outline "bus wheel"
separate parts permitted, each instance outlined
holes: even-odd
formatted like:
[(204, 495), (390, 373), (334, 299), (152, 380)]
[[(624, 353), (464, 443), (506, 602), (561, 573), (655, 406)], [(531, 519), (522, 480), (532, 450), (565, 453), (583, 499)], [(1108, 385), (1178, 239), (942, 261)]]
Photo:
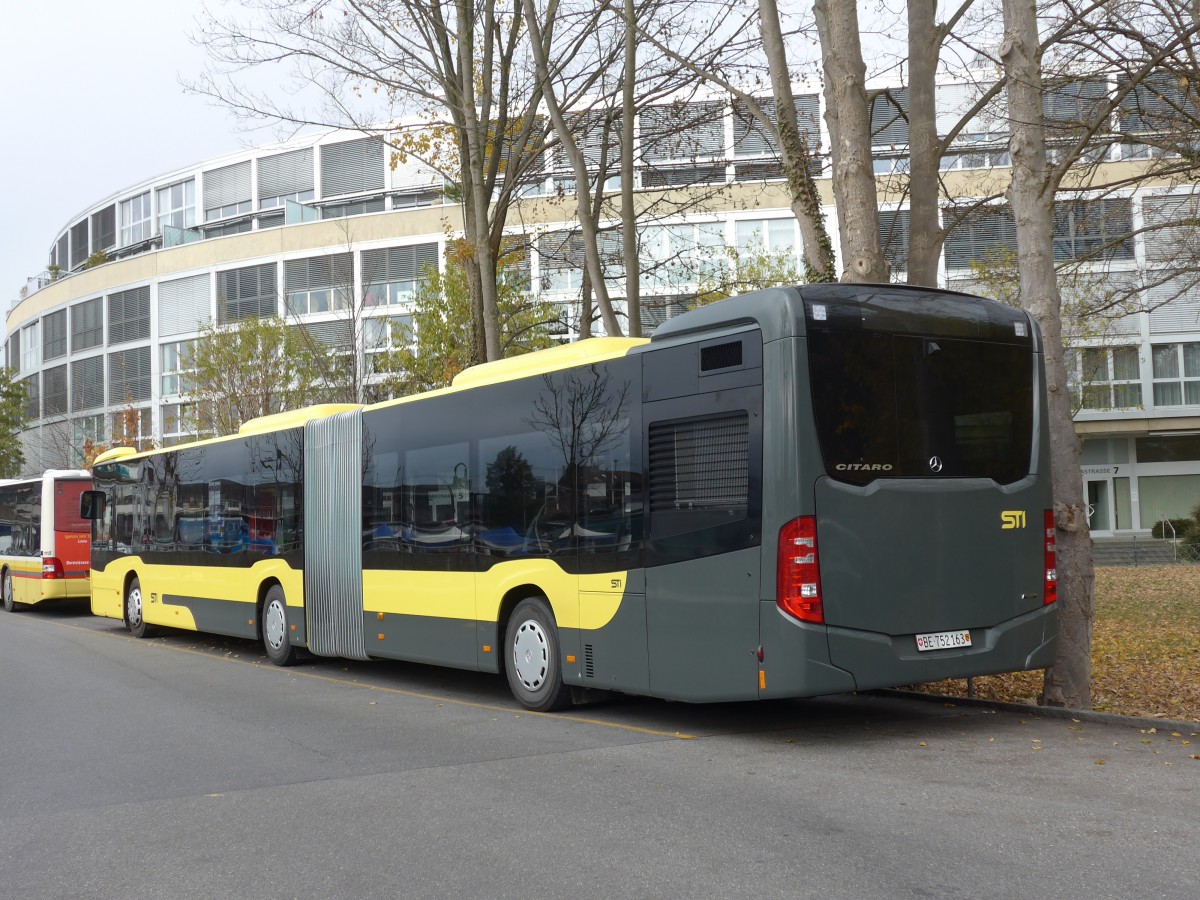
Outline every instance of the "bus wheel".
[(506, 633), (505, 671), (511, 691), (520, 704), (529, 710), (543, 712), (562, 709), (570, 705), (570, 691), (562, 681), (561, 658), (556, 626), (548, 606), (541, 598), (525, 598), (518, 603), (509, 620)]
[(262, 638), (266, 654), (270, 661), (277, 666), (288, 666), (293, 664), (297, 657), (296, 648), (289, 642), (287, 620), (286, 601), (283, 589), (278, 585), (273, 585), (267, 592), (261, 617)]
[(3, 574), (2, 584), (0, 584), (0, 593), (2, 593), (4, 609), (9, 612), (14, 612), (21, 608), (22, 605), (15, 602), (13, 594), (13, 586), (11, 572), (6, 569)]
[(125, 600), (125, 621), (128, 629), (135, 638), (142, 638), (146, 636), (147, 626), (143, 616), (143, 597), (139, 580), (135, 577), (130, 581)]

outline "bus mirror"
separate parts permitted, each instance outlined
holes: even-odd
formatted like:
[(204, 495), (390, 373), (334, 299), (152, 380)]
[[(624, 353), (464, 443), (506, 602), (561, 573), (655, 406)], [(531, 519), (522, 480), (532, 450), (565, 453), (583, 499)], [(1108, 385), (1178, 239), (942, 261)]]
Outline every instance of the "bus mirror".
[(103, 518), (105, 512), (106, 496), (104, 492), (91, 490), (82, 492), (80, 496), (80, 517), (86, 520), (98, 520)]

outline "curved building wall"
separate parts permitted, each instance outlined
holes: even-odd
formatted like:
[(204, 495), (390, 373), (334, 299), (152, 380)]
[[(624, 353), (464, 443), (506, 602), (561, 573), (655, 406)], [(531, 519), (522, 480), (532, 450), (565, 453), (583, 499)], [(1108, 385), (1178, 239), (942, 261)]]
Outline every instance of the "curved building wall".
[[(186, 373), (178, 371), (181, 350), (207, 322), (226, 323), (250, 315), (279, 315), (336, 345), (347, 313), (331, 309), (330, 294), (342, 289), (363, 300), (365, 317), (382, 320), (409, 315), (408, 299), (424, 264), (441, 264), (446, 233), (461, 232), (461, 209), (441, 202), (441, 180), (415, 163), (391, 168), (382, 140), (360, 134), (334, 133), (315, 140), (249, 150), (158, 176), (110, 196), (72, 218), (50, 247), (51, 270), (8, 312), (5, 360), (28, 389), (32, 426), (26, 434), (27, 469), (78, 463), (84, 440), (108, 441), (116, 419), (135, 409), (139, 438), (167, 443), (181, 439), (180, 412), (186, 401)], [(710, 148), (713, 160), (703, 166), (671, 159), (680, 150), (661, 150), (661, 168), (639, 174), (668, 208), (689, 208), (655, 231), (653, 257), (680, 253), (683, 229), (694, 246), (733, 243), (741, 232), (753, 232), (776, 249), (792, 250), (798, 239), (782, 183), (757, 171), (744, 183), (735, 183), (739, 153), (721, 140)], [(574, 210), (548, 166), (546, 177), (522, 191), (516, 230), (555, 247), (556, 262), (529, 252), (525, 274), (547, 297), (568, 305), (578, 294), (582, 261), (571, 241), (535, 235), (568, 235)], [(686, 286), (666, 278), (649, 296), (648, 314), (662, 319), (674, 311)], [(390, 328), (358, 329), (357, 365), (377, 346), (371, 340), (390, 340)], [(770, 151), (764, 144), (751, 149), (759, 156)]]
[[(404, 316), (422, 265), (442, 261), (445, 236), (461, 231), (461, 209), (441, 203), (441, 179), (413, 162), (393, 169), (379, 138), (344, 132), (224, 156), (147, 180), (99, 201), (70, 219), (50, 247), (51, 270), (31, 282), (8, 316), (4, 360), (28, 387), (32, 427), (25, 433), (27, 471), (76, 466), (84, 439), (107, 440), (116, 414), (134, 408), (141, 438), (169, 444), (180, 439), (180, 405), (187, 402), (185, 373), (179, 371), (180, 345), (196, 337), (203, 323), (277, 313), (329, 343), (339, 342), (339, 313), (325, 310), (335, 281), (370, 299), (366, 313), (372, 320)], [(1143, 531), (1163, 516), (1186, 515), (1200, 498), (1200, 294), (1199, 280), (1175, 269), (1179, 246), (1194, 244), (1200, 201), (1190, 187), (1161, 184), (1062, 201), (1056, 210), (1055, 255), (1061, 262), (1084, 261), (1085, 278), (1063, 286), (1068, 299), (1138, 284), (1139, 310), (1077, 336), (1069, 357), (1096, 531)], [(796, 252), (800, 241), (771, 144), (727, 103), (715, 122), (702, 119), (670, 141), (643, 132), (663, 115), (639, 117), (638, 202), (666, 209), (640, 232), (643, 278), (643, 325), (650, 327), (682, 308), (718, 247)], [(547, 159), (544, 176), (527, 184), (509, 221), (530, 240), (525, 275), (542, 295), (577, 311), (583, 261), (574, 227), (573, 181)], [(997, 288), (979, 280), (978, 264), (1015, 249), (1015, 230), (1005, 204), (995, 203), (959, 222), (950, 201), (943, 220), (955, 222), (944, 247), (941, 276), (947, 286), (987, 293)], [(908, 220), (902, 177), (908, 135), (890, 105), (882, 103), (875, 163), (879, 175), (881, 235), (896, 279), (904, 278)], [(950, 198), (1002, 195), (1009, 174), (1005, 134), (975, 134), (943, 158), (943, 176)], [(810, 146), (821, 165), (820, 97), (802, 93), (797, 104), (811, 123)], [(1105, 168), (1117, 181), (1134, 173), (1145, 162), (1116, 146)], [(362, 329), (355, 356), (361, 366), (385, 328)], [(829, 179), (819, 182), (830, 234), (838, 234)], [(687, 104), (709, 114), (712, 102)]]

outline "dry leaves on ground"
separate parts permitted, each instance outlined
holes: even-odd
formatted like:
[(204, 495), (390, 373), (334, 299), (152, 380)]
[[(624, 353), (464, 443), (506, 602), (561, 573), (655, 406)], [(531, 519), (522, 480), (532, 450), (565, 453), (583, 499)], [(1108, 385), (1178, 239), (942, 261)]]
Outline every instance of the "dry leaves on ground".
[[(1093, 706), (1096, 710), (1129, 715), (1200, 721), (1200, 565), (1176, 565), (1157, 567), (1105, 567), (1096, 570), (1095, 615), (1093, 638)], [(1036, 703), (1042, 688), (1041, 671), (978, 677), (973, 680), (975, 696), (1003, 701)], [(920, 686), (921, 690), (963, 697), (968, 689), (964, 679), (953, 679)]]

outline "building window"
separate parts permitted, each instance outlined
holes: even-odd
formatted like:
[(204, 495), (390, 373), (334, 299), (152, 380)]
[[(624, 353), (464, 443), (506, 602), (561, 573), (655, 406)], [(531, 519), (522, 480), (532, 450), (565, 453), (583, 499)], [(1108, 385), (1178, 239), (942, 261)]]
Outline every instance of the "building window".
[(39, 380), (38, 374), (35, 373), (20, 382), (25, 386), (26, 392), (26, 401), (24, 409), (27, 418), (32, 419), (38, 419), (41, 415)]
[(187, 340), (161, 344), (161, 393), (163, 397), (189, 393), (192, 388), (192, 380), (189, 376), (196, 370), (190, 356), (194, 352), (195, 340)]
[(1075, 387), (1076, 401), (1080, 408), (1090, 410), (1131, 409), (1142, 407), (1140, 360), (1137, 346), (1103, 348), (1083, 348), (1079, 354), (1079, 376)]
[(400, 316), (374, 317), (363, 319), (363, 330), (365, 373), (369, 375), (377, 371), (376, 358), (389, 352), (405, 348), (413, 333), (412, 317), (407, 315)]
[(893, 211), (880, 210), (878, 214), (880, 245), (886, 260), (893, 273), (906, 271), (909, 242), (910, 211), (905, 209)]
[(952, 150), (940, 158), (940, 170), (994, 168), (1011, 166), (1011, 157), (1007, 147), (1008, 136), (1004, 134), (984, 133), (958, 134), (955, 140)]
[(583, 237), (577, 232), (548, 232), (539, 237), (537, 243), (541, 287), (542, 291), (563, 292), (576, 292), (580, 290), (584, 266)]
[(157, 190), (158, 212), (158, 230), (160, 234), (167, 226), (181, 229), (194, 227), (196, 223), (195, 196), (195, 180), (188, 180)]
[(906, 147), (909, 141), (908, 126), (908, 89), (901, 87), (886, 90), (874, 95), (871, 112), (871, 122), (872, 144), (875, 148), (893, 148)]
[(259, 203), (260, 210), (264, 210), (278, 208), (282, 209), (288, 200), (292, 200), (299, 203), (304, 203), (312, 201), (315, 196), (314, 190), (299, 191), (288, 194), (262, 198)]
[(101, 345), (104, 339), (102, 309), (102, 298), (96, 298), (76, 305), (70, 308), (71, 332), (71, 352), (76, 353), (80, 351)]
[(124, 408), (110, 414), (111, 433), (114, 443), (127, 446), (146, 447), (153, 441), (152, 409), (147, 408)]
[(739, 251), (759, 254), (794, 253), (796, 246), (796, 222), (794, 218), (768, 219), (743, 220), (736, 223), (736, 244)]
[(252, 211), (251, 164), (249, 160), (203, 173), (204, 184), (203, 199), (205, 212), (204, 219), (206, 223), (248, 213)]
[(68, 408), (67, 365), (64, 364), (45, 370), (43, 374), (43, 410), (46, 417), (66, 414)]
[(304, 315), (348, 308), (353, 291), (353, 277), (352, 256), (349, 252), (327, 256), (285, 261), (285, 287), (287, 312), (291, 315)]
[(973, 262), (986, 264), (999, 259), (1006, 259), (1016, 252), (1016, 229), (1011, 210), (1006, 204), (977, 207), (968, 211), (947, 206), (943, 211), (943, 219), (947, 232), (944, 248), (946, 269), (968, 269)]
[(150, 289), (148, 285), (135, 289), (113, 293), (108, 297), (108, 338), (111, 345), (150, 338)]
[(66, 310), (61, 310), (45, 316), (42, 321), (43, 341), (43, 359), (48, 360), (65, 356), (67, 352)]
[(438, 244), (431, 243), (411, 246), (364, 250), (362, 255), (364, 302), (366, 306), (386, 305), (406, 303), (410, 301), (427, 268), (438, 264)]
[(129, 246), (149, 239), (152, 235), (151, 193), (148, 191), (144, 194), (120, 202), (120, 246)]
[(282, 209), (288, 199), (298, 202), (311, 201), (314, 197), (313, 149), (307, 148), (301, 150), (259, 158), (257, 166), (258, 209), (262, 210), (278, 208)]
[(1132, 260), (1133, 253), (1131, 201), (1126, 199), (1060, 201), (1055, 204), (1053, 225), (1054, 231), (1053, 244), (1055, 260)]
[(85, 442), (99, 443), (108, 441), (104, 428), (104, 418), (102, 414), (77, 417), (72, 420), (74, 432), (74, 446), (82, 447)]
[(73, 270), (83, 265), (89, 255), (89, 221), (86, 217), (74, 225), (69, 229), (70, 241), (70, 266)]
[(331, 219), (380, 212), (385, 210), (385, 202), (383, 197), (378, 197), (325, 206), (320, 209), (322, 219)]
[(105, 406), (105, 361), (103, 356), (97, 356), (86, 359), (72, 362), (70, 375), (71, 391), (71, 411), (76, 412)]
[(114, 405), (146, 400), (150, 398), (151, 386), (150, 348), (146, 346), (111, 353), (108, 358), (109, 390), (110, 402)]
[(248, 232), (252, 230), (252, 222), (248, 217), (234, 222), (211, 226), (207, 226), (202, 229), (203, 233), (206, 238), (212, 238), (244, 233)]
[(217, 276), (218, 314), (219, 324), (226, 324), (248, 318), (268, 318), (278, 315), (276, 267), (273, 263), (219, 272)]
[[(723, 223), (718, 222), (647, 227), (642, 233), (640, 239), (642, 259), (650, 265), (643, 282), (649, 290), (655, 292), (675, 292), (681, 289), (693, 288), (707, 279), (718, 278), (727, 258)], [(615, 235), (605, 254), (606, 270), (618, 270), (619, 240)], [(620, 287), (608, 278), (610, 289)], [(784, 244), (779, 234), (775, 234), (781, 245)], [(762, 225), (761, 221), (752, 224)]]
[(35, 322), (22, 328), (20, 332), (20, 370), (28, 371), (37, 369), (40, 364), (40, 353), (41, 349), (38, 332), (38, 323)]
[(116, 244), (116, 208), (113, 204), (91, 215), (91, 246), (93, 251), (110, 249)]
[(1176, 343), (1152, 346), (1153, 392), (1155, 406), (1200, 405), (1200, 343)]
[(320, 149), (322, 197), (327, 197), (373, 191), (383, 191), (385, 184), (386, 159), (383, 139), (376, 137), (369, 137), (351, 141), (324, 145)]
[(192, 427), (193, 413), (193, 403), (168, 403), (161, 406), (162, 418), (162, 437), (164, 446), (170, 446), (193, 439), (198, 436)]

